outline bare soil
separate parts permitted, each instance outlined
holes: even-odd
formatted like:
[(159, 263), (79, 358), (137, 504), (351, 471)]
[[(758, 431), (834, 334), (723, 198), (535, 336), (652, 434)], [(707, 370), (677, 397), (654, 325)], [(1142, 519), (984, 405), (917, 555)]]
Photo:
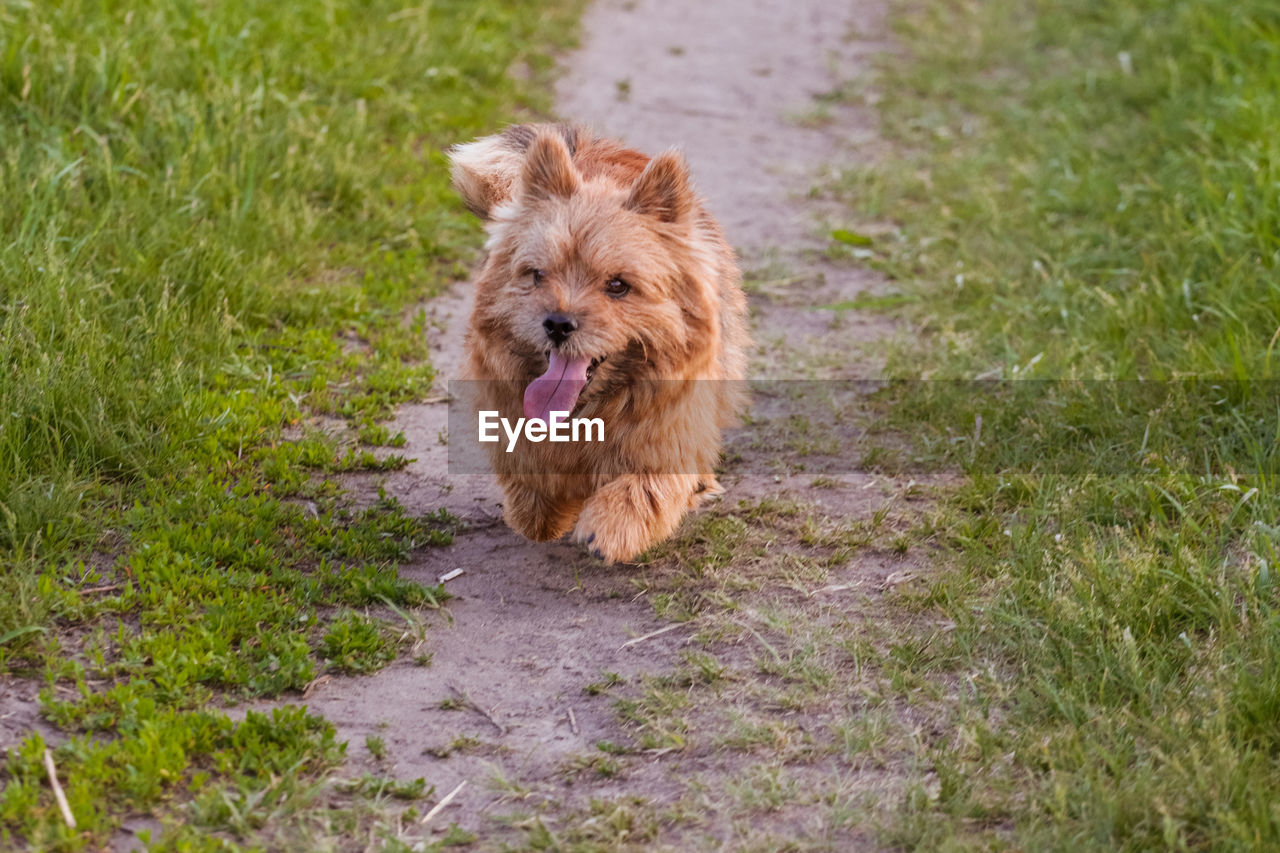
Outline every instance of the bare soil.
[(53, 731), (40, 717), (38, 696), (39, 686), (33, 679), (22, 679), (10, 676), (0, 676), (0, 742), (0, 753), (15, 748), (35, 730), (49, 739)]
[[(425, 632), (429, 666), (403, 659), (373, 676), (317, 684), (305, 701), (337, 726), (357, 764), (401, 779), (425, 777), (439, 797), (469, 783), (434, 822), (476, 832), (479, 846), (526, 845), (544, 828), (556, 840), (654, 848), (874, 848), (874, 835), (839, 809), (867, 808), (902, 784), (892, 759), (855, 759), (835, 734), (863, 709), (864, 675), (842, 649), (875, 624), (878, 598), (919, 571), (913, 558), (876, 543), (850, 553), (812, 546), (800, 530), (905, 529), (921, 506), (916, 486), (859, 466), (856, 429), (819, 429), (813, 440), (837, 443), (818, 451), (802, 445), (782, 392), (730, 438), (724, 500), (643, 565), (603, 566), (570, 543), (531, 544), (501, 525), (501, 494), (489, 477), (448, 473), (445, 402), (404, 406), (393, 426), (404, 431), (412, 465), (378, 482), (414, 512), (446, 507), (468, 524), (450, 547), (426, 550), (401, 573), (430, 584), (454, 568), (464, 572), (446, 585), (454, 597)], [(557, 90), (558, 112), (650, 152), (680, 146), (690, 162), (697, 186), (738, 248), (753, 286), (754, 376), (770, 379), (864, 379), (880, 373), (874, 345), (893, 329), (880, 318), (819, 309), (884, 285), (869, 269), (826, 258), (830, 229), (842, 225), (841, 210), (810, 191), (830, 180), (836, 165), (869, 160), (880, 145), (872, 112), (842, 99), (821, 100), (841, 84), (866, 79), (868, 57), (884, 47), (880, 0), (834, 4), (819, 0), (600, 0), (586, 13), (581, 49), (568, 57)], [(441, 394), (457, 371), (472, 294), (463, 283), (430, 305)], [(729, 564), (715, 563), (719, 525), (729, 525)], [(379, 761), (364, 746), (371, 735), (385, 741), (388, 755)], [(818, 478), (810, 459), (837, 460)], [(814, 674), (806, 675), (805, 648), (813, 648)]]

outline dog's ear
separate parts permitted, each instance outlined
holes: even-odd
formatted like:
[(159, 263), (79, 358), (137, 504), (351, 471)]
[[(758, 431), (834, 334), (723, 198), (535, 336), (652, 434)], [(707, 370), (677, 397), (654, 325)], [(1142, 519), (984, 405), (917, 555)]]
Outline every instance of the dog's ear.
[(525, 148), (517, 131), (526, 129), (518, 126), (501, 134), (485, 137), (469, 143), (454, 146), (447, 151), (451, 164), (452, 183), (470, 210), (483, 220), (489, 220), (495, 207), (511, 199), (523, 167)]
[(678, 151), (672, 150), (663, 153), (651, 160), (633, 186), (624, 207), (638, 213), (653, 216), (664, 222), (672, 223), (683, 220), (692, 210), (693, 198), (688, 167), (684, 158)]
[(581, 182), (580, 176), (572, 161), (572, 156), (562, 136), (558, 133), (542, 129), (529, 145), (523, 169), (523, 185), (525, 193), (536, 200), (554, 197), (569, 198), (579, 189)]

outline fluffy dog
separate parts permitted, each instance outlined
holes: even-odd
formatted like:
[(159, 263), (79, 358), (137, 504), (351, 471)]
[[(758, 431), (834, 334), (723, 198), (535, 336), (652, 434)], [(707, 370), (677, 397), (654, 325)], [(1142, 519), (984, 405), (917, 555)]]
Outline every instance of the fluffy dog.
[(450, 149), (453, 183), (470, 209), (486, 222), (488, 255), (476, 283), (476, 301), (466, 338), (468, 380), (478, 380), (476, 408), (547, 420), (553, 410), (604, 420), (603, 443), (522, 443), (518, 454), (493, 445), (490, 458), (505, 495), (504, 516), (509, 526), (534, 541), (554, 540), (568, 532), (604, 561), (628, 560), (674, 532), (685, 512), (721, 490), (714, 475), (724, 428), (734, 422), (744, 406), (743, 380), (748, 342), (746, 303), (733, 250), (691, 186), (685, 158), (673, 150), (652, 158), (576, 125), (523, 125)]

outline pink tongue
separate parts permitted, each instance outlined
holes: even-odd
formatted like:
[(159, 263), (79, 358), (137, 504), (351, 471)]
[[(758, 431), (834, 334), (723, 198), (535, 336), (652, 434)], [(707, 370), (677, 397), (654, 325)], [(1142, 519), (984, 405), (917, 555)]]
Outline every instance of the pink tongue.
[(590, 363), (588, 358), (567, 359), (557, 351), (552, 350), (549, 357), (549, 365), (547, 371), (528, 385), (524, 395), (523, 406), (525, 416), (549, 422), (551, 411), (571, 412), (581, 391), (587, 383), (586, 373)]

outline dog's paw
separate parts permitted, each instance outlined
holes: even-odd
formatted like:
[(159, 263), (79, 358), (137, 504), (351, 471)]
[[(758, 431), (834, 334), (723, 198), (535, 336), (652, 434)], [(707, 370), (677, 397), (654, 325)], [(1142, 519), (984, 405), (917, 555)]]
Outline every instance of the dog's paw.
[(704, 504), (719, 500), (726, 490), (713, 475), (707, 475), (698, 479), (696, 486), (689, 499), (689, 508), (693, 509)]
[(552, 541), (559, 538), (571, 529), (580, 504), (571, 502), (557, 502), (540, 493), (519, 484), (506, 484), (503, 511), (505, 523), (518, 533), (534, 541)]
[(656, 542), (668, 537), (675, 529), (688, 506), (688, 497), (696, 486), (695, 478), (685, 475), (626, 475), (609, 482), (586, 501), (576, 525), (573, 537), (594, 555), (608, 563), (631, 560)]
[(604, 551), (595, 545), (596, 535), (594, 532), (584, 532), (580, 524), (575, 533), (578, 542), (586, 548), (592, 556), (607, 563), (614, 562), (606, 556)]
[(574, 539), (586, 549), (592, 556), (608, 564), (631, 559), (645, 548), (645, 531), (641, 529), (628, 529), (628, 522), (613, 519), (601, 518), (599, 512), (593, 512), (588, 507), (579, 519), (574, 532)]
[(595, 557), (607, 563), (630, 560), (646, 549), (654, 539), (647, 516), (625, 501), (609, 500), (610, 496), (598, 494), (585, 505), (574, 530), (574, 538)]

